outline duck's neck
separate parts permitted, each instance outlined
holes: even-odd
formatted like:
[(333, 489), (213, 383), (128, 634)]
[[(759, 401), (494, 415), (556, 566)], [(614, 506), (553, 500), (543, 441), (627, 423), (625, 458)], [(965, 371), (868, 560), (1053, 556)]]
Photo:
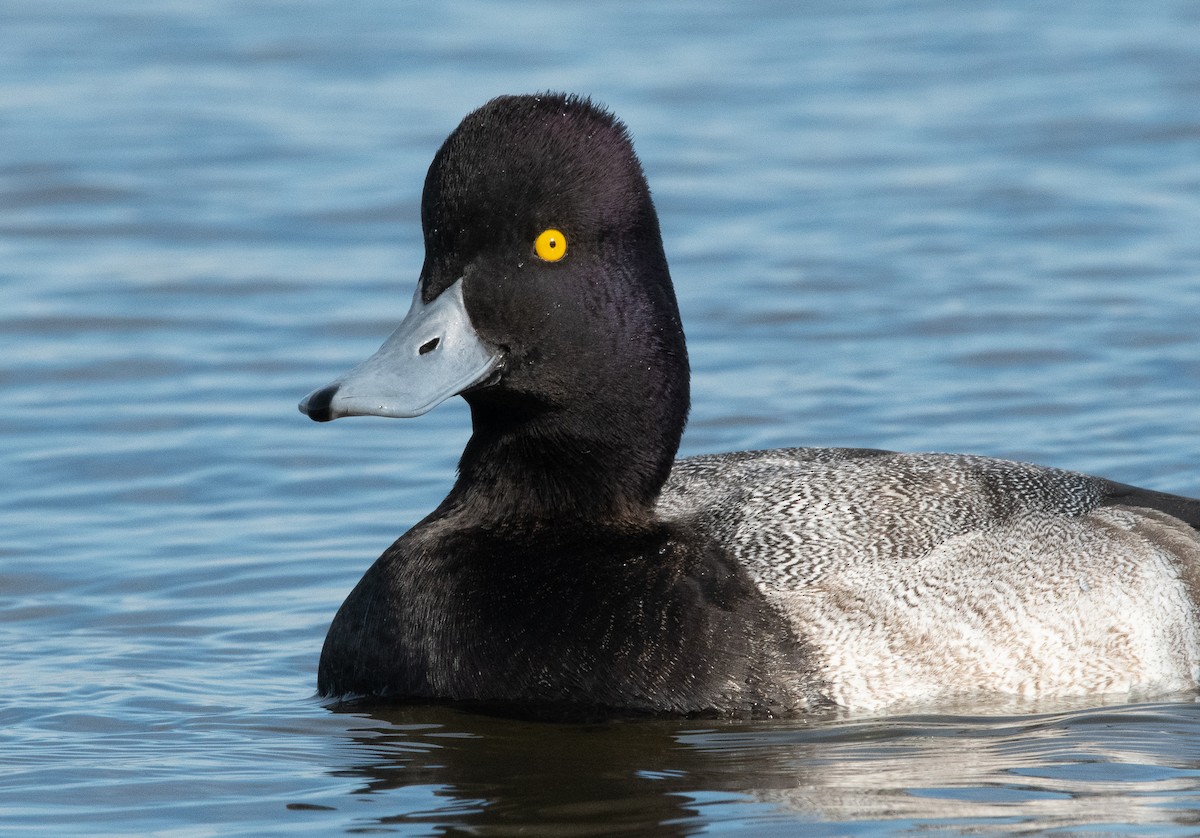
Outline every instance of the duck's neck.
[(673, 464), (686, 416), (687, 395), (685, 382), (682, 393), (661, 392), (659, 401), (641, 402), (625, 411), (614, 405), (541, 410), (509, 400), (471, 397), (473, 432), (459, 464), (459, 478), (448, 500), (469, 506), (474, 516), (500, 528), (533, 527), (552, 520), (558, 528), (570, 523), (643, 522), (653, 518), (653, 506)]

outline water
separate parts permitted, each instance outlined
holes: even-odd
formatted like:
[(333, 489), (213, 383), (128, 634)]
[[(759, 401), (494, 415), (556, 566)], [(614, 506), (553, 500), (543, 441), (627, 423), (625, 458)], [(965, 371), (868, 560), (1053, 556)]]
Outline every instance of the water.
[(695, 364), (694, 407), (683, 453), (798, 444), (972, 451), (1079, 469), (1163, 490), (1200, 496), (1200, 12), (1191, 2), (798, 4), (566, 3), (0, 2), (0, 475), (0, 831), (9, 834), (666, 834), (869, 834), (898, 831), (1134, 830), (1141, 834), (1193, 835), (1200, 823), (1200, 707), (1191, 695), (1054, 705), (927, 708), (888, 719), (825, 718), (765, 723), (662, 721), (562, 725), (499, 719), (441, 707), (334, 713), (312, 698), (319, 645), (336, 607), (373, 557), (442, 497), (469, 429), (460, 402), (415, 421), (352, 420), (317, 427), (295, 411), (297, 398), (370, 353), (404, 312), (419, 265), (418, 190), (435, 146), (466, 112), (496, 94), (553, 88), (592, 93), (630, 123), (656, 195)]

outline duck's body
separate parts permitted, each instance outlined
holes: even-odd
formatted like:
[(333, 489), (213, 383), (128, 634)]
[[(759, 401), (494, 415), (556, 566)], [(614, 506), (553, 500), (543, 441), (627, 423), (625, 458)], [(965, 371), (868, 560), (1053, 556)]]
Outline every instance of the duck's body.
[(985, 458), (840, 449), (793, 449), (673, 460), (688, 410), (688, 360), (653, 205), (622, 125), (584, 100), (548, 95), (497, 99), (466, 118), (434, 158), (422, 206), (427, 256), (411, 313), (378, 354), (341, 380), (308, 396), (301, 408), (316, 420), (363, 413), (411, 417), (460, 392), (472, 408), (473, 431), (448, 498), (382, 555), (343, 604), (329, 631), (319, 670), (320, 693), (482, 701), (533, 707), (566, 705), (636, 712), (790, 714), (834, 704), (859, 709), (992, 693), (1044, 696), (1191, 689), (1200, 678), (1200, 502), (1067, 472)]
[(730, 550), (774, 608), (806, 643), (809, 665), (822, 696), (841, 706), (872, 710), (903, 702), (959, 698), (995, 693), (1030, 697), (1185, 690), (1196, 686), (1200, 639), (1195, 603), (1200, 601), (1200, 540), (1190, 525), (1155, 508), (1127, 505), (1156, 503), (1196, 517), (1200, 507), (1083, 475), (982, 457), (837, 449), (790, 449), (680, 460), (665, 488), (658, 509), (667, 521), (690, 522)]

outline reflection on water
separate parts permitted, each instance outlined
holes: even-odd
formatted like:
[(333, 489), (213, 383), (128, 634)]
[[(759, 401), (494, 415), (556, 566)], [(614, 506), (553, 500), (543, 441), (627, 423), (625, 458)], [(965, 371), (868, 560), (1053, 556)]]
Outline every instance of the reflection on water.
[(1022, 704), (1020, 715), (913, 715), (886, 719), (759, 723), (645, 721), (568, 724), (520, 721), (438, 707), (401, 707), (359, 715), (347, 734), (353, 738), (355, 764), (341, 773), (356, 781), (356, 793), (377, 796), (377, 810), (367, 820), (383, 824), (453, 824), (479, 834), (636, 834), (652, 823), (659, 835), (688, 835), (702, 828), (759, 833), (777, 826), (886, 823), (1002, 832), (1119, 824), (1200, 826), (1200, 750), (1170, 745), (1164, 755), (1164, 744), (1178, 737), (1195, 744), (1200, 705), (1116, 705), (1094, 709), (1059, 701), (1054, 711)]

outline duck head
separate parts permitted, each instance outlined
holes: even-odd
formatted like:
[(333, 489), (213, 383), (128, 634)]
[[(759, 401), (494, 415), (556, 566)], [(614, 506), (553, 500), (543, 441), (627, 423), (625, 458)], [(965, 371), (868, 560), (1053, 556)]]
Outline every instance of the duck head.
[(547, 491), (572, 494), (571, 484), (602, 483), (612, 489), (588, 494), (621, 496), (620, 504), (650, 504), (670, 470), (688, 410), (689, 372), (683, 333), (650, 191), (625, 127), (612, 114), (579, 97), (547, 94), (499, 97), (468, 115), (437, 152), (426, 177), (421, 208), (426, 255), (409, 314), (373, 357), (301, 401), (300, 410), (318, 422), (351, 415), (417, 417), (453, 395), (463, 395), (472, 409), (473, 435), (460, 464), (460, 479), (495, 484), (502, 472), (516, 470)]

